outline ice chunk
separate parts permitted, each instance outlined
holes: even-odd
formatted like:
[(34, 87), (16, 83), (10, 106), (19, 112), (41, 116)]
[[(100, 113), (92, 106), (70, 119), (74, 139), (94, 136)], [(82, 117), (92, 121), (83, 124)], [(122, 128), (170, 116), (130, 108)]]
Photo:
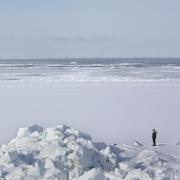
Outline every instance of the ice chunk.
[(135, 140), (134, 142), (133, 142), (135, 146), (143, 146), (141, 143)]
[(78, 178), (77, 180), (106, 180), (106, 178), (105, 178), (103, 170), (100, 168), (94, 168), (90, 170), (83, 175)]
[(19, 128), (19, 129), (17, 133), (17, 137), (15, 138), (22, 138), (23, 137), (28, 136), (28, 132), (26, 128)]
[(28, 127), (28, 132), (31, 134), (35, 132), (42, 133), (43, 132), (43, 128), (40, 126), (36, 124), (33, 125)]
[(73, 142), (74, 140), (75, 142), (76, 137), (75, 139), (75, 136), (71, 135), (72, 136), (69, 136), (62, 141), (66, 144)]
[(50, 127), (44, 130), (38, 125), (34, 125), (29, 127), (19, 129), (17, 137), (10, 141), (7, 145), (3, 145), (0, 150), (0, 179), (13, 180), (11, 179), (44, 180), (50, 179), (57, 180), (115, 180), (119, 180), (123, 179), (128, 180), (136, 179), (151, 180), (155, 179), (159, 180), (166, 179), (180, 179), (180, 161), (179, 146), (167, 145), (159, 146), (155, 148), (148, 145), (143, 145), (135, 140), (135, 146), (119, 145), (114, 146), (103, 143), (96, 143), (92, 141), (89, 135), (85, 134), (66, 126), (62, 125), (54, 127)]
[(47, 128), (46, 133), (46, 140), (50, 141), (57, 140), (59, 139), (60, 135), (59, 134), (55, 129), (51, 128)]
[(98, 156), (98, 151), (97, 153), (94, 149), (90, 149), (84, 146), (80, 147), (82, 146), (77, 146), (77, 147), (74, 151), (74, 152), (69, 155), (68, 158), (72, 160), (75, 167), (79, 167), (84, 169), (93, 167), (97, 161), (96, 157)]
[(125, 180), (134, 180), (132, 179), (136, 180), (134, 179), (145, 180), (151, 180), (155, 179), (152, 177), (146, 172), (140, 169), (133, 169), (133, 170), (129, 172), (125, 178)]
[(66, 132), (66, 134), (73, 135), (79, 138), (83, 138), (89, 140), (91, 140), (91, 136), (85, 133), (83, 133), (73, 129), (67, 129)]
[(102, 142), (98, 142), (100, 143), (94, 143), (94, 145), (97, 149), (98, 150), (100, 151), (106, 148), (107, 147), (106, 143)]
[(14, 162), (17, 158), (18, 160), (18, 152), (15, 150), (10, 151), (9, 152), (7, 151), (5, 152), (1, 159), (2, 159), (3, 162), (8, 164)]

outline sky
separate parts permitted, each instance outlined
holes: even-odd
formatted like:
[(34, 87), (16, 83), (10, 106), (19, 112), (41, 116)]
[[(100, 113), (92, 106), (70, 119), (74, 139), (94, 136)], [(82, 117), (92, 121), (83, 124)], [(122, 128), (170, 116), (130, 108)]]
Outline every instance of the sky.
[(180, 5), (180, 0), (153, 0), (149, 1), (141, 0), (30, 0), (0, 0), (0, 58), (68, 58), (73, 57), (77, 58), (82, 57), (166, 57), (180, 57), (180, 13), (179, 9)]

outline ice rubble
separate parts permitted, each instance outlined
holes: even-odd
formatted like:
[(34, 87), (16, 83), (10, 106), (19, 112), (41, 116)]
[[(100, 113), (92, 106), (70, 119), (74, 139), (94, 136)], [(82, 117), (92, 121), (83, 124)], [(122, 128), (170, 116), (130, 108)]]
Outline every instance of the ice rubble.
[[(169, 151), (164, 151), (163, 146), (155, 147), (148, 145), (142, 145), (136, 141), (134, 145), (119, 145), (113, 146), (102, 143), (95, 143), (88, 134), (83, 133), (64, 125), (60, 125), (43, 130), (43, 128), (37, 125), (35, 125), (25, 128), (21, 128), (18, 130), (17, 137), (13, 139), (6, 145), (2, 145), (0, 152), (0, 179), (13, 180), (33, 180), (37, 179), (48, 180), (120, 180), (122, 179), (129, 180), (133, 179), (148, 180), (154, 179), (159, 180), (163, 180), (167, 179), (172, 180), (180, 179), (180, 161), (179, 156), (171, 155)], [(179, 148), (179, 146), (174, 146), (175, 148)]]

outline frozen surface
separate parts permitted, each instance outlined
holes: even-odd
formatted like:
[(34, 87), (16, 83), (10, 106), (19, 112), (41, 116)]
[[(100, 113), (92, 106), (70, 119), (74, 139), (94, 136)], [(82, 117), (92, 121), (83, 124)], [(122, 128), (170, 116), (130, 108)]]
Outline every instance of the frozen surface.
[(87, 59), (89, 58), (75, 59), (69, 59), (10, 59), (0, 59), (0, 82), (8, 81), (13, 82), (34, 82), (32, 81), (39, 82), (65, 82), (101, 82), (138, 81), (180, 81), (180, 58), (103, 58), (95, 58)]
[(0, 152), (0, 175), (1, 179), (11, 180), (14, 179), (24, 179), (71, 180), (123, 180), (121, 179), (130, 180), (138, 179), (149, 180), (166, 180), (164, 179), (172, 180), (176, 180), (180, 179), (180, 145), (169, 145), (161, 144), (155, 147), (147, 144), (145, 145), (136, 142), (134, 145), (116, 145), (114, 146), (103, 143), (96, 143), (92, 140), (90, 135), (81, 132), (64, 125), (60, 125), (48, 128), (43, 130), (43, 128), (37, 125), (33, 125), (25, 128), (20, 128), (17, 133), (17, 136), (6, 145), (2, 145)]
[(96, 141), (105, 141), (111, 144), (118, 143), (130, 143), (134, 140), (138, 139), (142, 143), (146, 143), (151, 141), (151, 133), (153, 128), (157, 129), (158, 133), (157, 141), (160, 143), (171, 143), (176, 144), (180, 139), (179, 131), (180, 123), (180, 115), (179, 111), (180, 103), (180, 83), (174, 82), (100, 82), (97, 83), (93, 82), (78, 82), (72, 83), (68, 82), (56, 83), (24, 83), (26, 82), (19, 83), (17, 82), (5, 83), (0, 82), (0, 120), (1, 124), (0, 129), (0, 143), (7, 143), (15, 134), (18, 128), (27, 126), (27, 125), (36, 123), (46, 127), (58, 124), (66, 124), (70, 126), (93, 135), (93, 139)]

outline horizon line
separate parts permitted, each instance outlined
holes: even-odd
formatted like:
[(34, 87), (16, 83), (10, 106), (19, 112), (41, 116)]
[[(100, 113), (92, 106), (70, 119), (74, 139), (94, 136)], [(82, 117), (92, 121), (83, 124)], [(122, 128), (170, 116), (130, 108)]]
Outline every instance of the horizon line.
[(56, 60), (60, 59), (58, 60), (65, 59), (170, 59), (168, 58), (175, 59), (180, 59), (180, 56), (172, 57), (174, 56), (154, 57), (156, 56), (152, 57), (144, 57), (139, 56), (135, 57), (52, 57), (42, 58), (44, 57), (40, 58), (0, 58), (0, 60)]

